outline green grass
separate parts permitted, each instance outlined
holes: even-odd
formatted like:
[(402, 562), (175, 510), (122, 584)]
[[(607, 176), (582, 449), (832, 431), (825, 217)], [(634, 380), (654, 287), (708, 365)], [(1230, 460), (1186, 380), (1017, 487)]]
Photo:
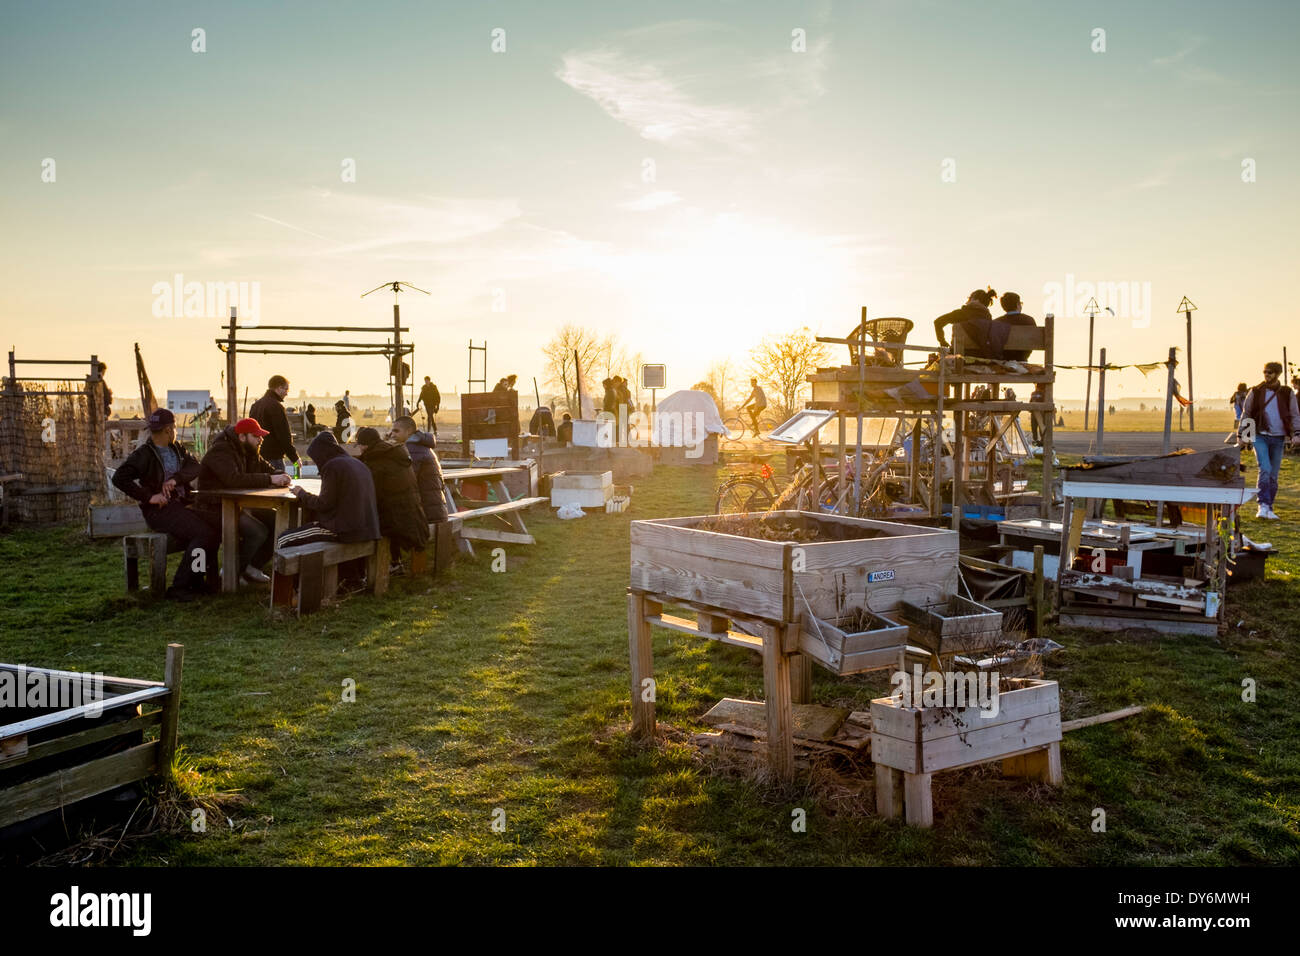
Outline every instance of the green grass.
[[(1068, 648), (1047, 661), (1047, 676), (1060, 681), (1065, 719), (1137, 703), (1149, 705), (1141, 716), (1068, 734), (1063, 746), (1065, 790), (1001, 779), (990, 767), (935, 776), (936, 828), (922, 832), (844, 808), (805, 780), (785, 789), (713, 771), (684, 742), (641, 746), (628, 739), (626, 604), (629, 520), (709, 511), (717, 472), (709, 468), (662, 469), (637, 483), (630, 512), (565, 522), (540, 509), (527, 519), (539, 544), (510, 550), (507, 571), (493, 574), (487, 548), (437, 581), (397, 579), (385, 600), (361, 596), (302, 620), (274, 620), (254, 597), (225, 596), (190, 605), (139, 605), (123, 597), (118, 542), (88, 543), (78, 529), (20, 530), (0, 536), (0, 660), (159, 679), (167, 642), (186, 645), (181, 739), (206, 789), (239, 790), (249, 800), (204, 834), (157, 836), (119, 851), (117, 862), (140, 865), (299, 864), (1215, 864), (1300, 862), (1300, 721), (1296, 704), (1299, 538), (1294, 526), (1246, 520), (1246, 533), (1284, 548), (1265, 581), (1239, 587), (1229, 597), (1230, 632), (1222, 639), (1072, 632), (1054, 635)], [(723, 696), (762, 698), (760, 660), (749, 652), (655, 629), (660, 724), (698, 730), (700, 715)], [(839, 679), (818, 671), (814, 698), (863, 705), (886, 688), (885, 677)], [(1296, 522), (1297, 466), (1286, 461), (1280, 514)], [(807, 810), (807, 833), (791, 832), (791, 809)], [(1242, 703), (1241, 681), (1257, 680), (1258, 702)], [(1106, 809), (1107, 832), (1091, 831), (1094, 808)], [(356, 681), (356, 703), (342, 702), (343, 681)], [(505, 812), (505, 832), (491, 829), (497, 809)]]

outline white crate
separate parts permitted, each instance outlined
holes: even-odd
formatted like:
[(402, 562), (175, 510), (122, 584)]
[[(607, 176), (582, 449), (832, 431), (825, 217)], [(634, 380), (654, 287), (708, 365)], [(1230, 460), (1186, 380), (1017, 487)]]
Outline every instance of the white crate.
[(613, 472), (570, 472), (557, 472), (551, 476), (551, 507), (560, 507), (567, 504), (575, 504), (584, 508), (604, 508), (607, 502), (613, 495)]

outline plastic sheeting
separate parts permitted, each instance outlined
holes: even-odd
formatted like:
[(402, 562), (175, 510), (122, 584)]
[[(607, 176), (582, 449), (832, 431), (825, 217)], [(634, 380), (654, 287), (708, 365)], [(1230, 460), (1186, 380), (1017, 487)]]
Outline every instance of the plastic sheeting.
[(711, 434), (725, 434), (727, 430), (724, 426), (714, 401), (707, 393), (693, 390), (680, 390), (658, 402), (653, 425), (654, 444), (661, 446), (684, 447), (697, 447)]

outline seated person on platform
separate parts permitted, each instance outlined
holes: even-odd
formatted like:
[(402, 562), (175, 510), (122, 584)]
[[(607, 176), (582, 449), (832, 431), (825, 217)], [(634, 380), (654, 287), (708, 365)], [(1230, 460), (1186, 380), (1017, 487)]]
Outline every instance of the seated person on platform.
[(396, 563), (401, 549), (423, 550), (429, 539), (428, 519), (423, 510), (411, 457), (403, 444), (382, 440), (374, 427), (366, 427), (358, 430), (355, 440), (362, 449), (360, 460), (369, 468), (374, 479), (381, 533), (390, 539), (393, 559)]
[[(201, 463), (198, 486), (201, 491), (231, 489), (284, 488), (289, 486), (291, 480), (288, 474), (277, 472), (259, 455), (259, 448), (268, 432), (252, 418), (245, 418), (221, 431), (213, 440)], [(261, 569), (270, 559), (274, 544), (275, 514), (273, 510), (240, 508), (238, 521), (239, 547), (239, 564), (242, 576), (247, 582), (266, 583), (271, 579)], [(203, 509), (212, 513), (214, 519), (220, 522), (221, 504), (220, 499), (205, 497), (201, 504)]]
[(116, 470), (112, 479), (115, 486), (139, 503), (143, 517), (150, 530), (171, 535), (181, 542), (183, 553), (171, 587), (167, 591), (167, 596), (182, 601), (192, 600), (205, 590), (205, 573), (216, 584), (217, 554), (220, 537), (219, 521), (191, 507), (190, 483), (199, 477), (201, 465), (175, 438), (174, 414), (166, 408), (157, 408), (148, 417), (149, 439), (139, 446)]
[(321, 542), (356, 542), (378, 540), (381, 536), (374, 483), (370, 470), (360, 461), (352, 457), (338, 443), (331, 431), (323, 431), (309, 444), (307, 454), (317, 466), (321, 482), (321, 493), (316, 496), (295, 485), (292, 489), (301, 506), (314, 512), (314, 520), (280, 534), (276, 547), (282, 548)]
[[(994, 324), (1005, 324), (1009, 326), (1023, 326), (1036, 327), (1036, 321), (1030, 316), (1021, 311), (1021, 300), (1018, 294), (1011, 292), (1005, 292), (1000, 298), (1000, 302), (1005, 314), (995, 319)], [(1003, 357), (1009, 360), (1024, 361), (1028, 359), (1032, 353), (1028, 350), (1003, 350)]]
[(536, 409), (529, 422), (529, 433), (544, 438), (556, 438), (556, 428), (550, 407), (544, 405)]
[(573, 432), (573, 427), (572, 416), (567, 412), (562, 416), (562, 421), (557, 430), (557, 436), (558, 440), (563, 447), (572, 444)]
[(395, 421), (389, 435), (389, 440), (403, 446), (409, 454), (413, 466), (422, 509), (429, 522), (434, 524), (446, 521), (448, 516), (441, 465), (436, 453), (435, 438), (431, 433), (417, 430), (415, 420), (408, 416), (402, 416)]
[(940, 345), (949, 346), (944, 334), (944, 327), (955, 324), (959, 326), (965, 339), (963, 354), (971, 357), (1000, 358), (1002, 354), (1001, 343), (1005, 342), (1006, 332), (1004, 327), (999, 331), (993, 322), (989, 306), (996, 296), (996, 291), (990, 289), (973, 291), (963, 306), (936, 319), (933, 325)]

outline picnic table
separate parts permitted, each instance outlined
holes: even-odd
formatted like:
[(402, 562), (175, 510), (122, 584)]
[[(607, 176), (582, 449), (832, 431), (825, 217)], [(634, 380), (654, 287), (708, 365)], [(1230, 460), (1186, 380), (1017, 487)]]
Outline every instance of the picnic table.
[(298, 500), (291, 490), (295, 485), (312, 494), (319, 494), (321, 480), (317, 478), (292, 479), (290, 487), (216, 489), (198, 491), (199, 498), (218, 498), (221, 502), (222, 555), (221, 562), (222, 592), (233, 593), (238, 592), (240, 575), (238, 522), (240, 511), (245, 508), (271, 510), (275, 512), (275, 540), (287, 529), (301, 523)]
[[(518, 467), (472, 467), (444, 468), (443, 474), (450, 521), (460, 549), (464, 552), (473, 554), (472, 539), (506, 543), (532, 544), (536, 541), (528, 531), (521, 515), (521, 510), (546, 500), (542, 498), (512, 498), (504, 482), (505, 476), (517, 473)], [(497, 503), (466, 510), (459, 510), (452, 494), (453, 486), (457, 491), (464, 480), (484, 480), (495, 495)], [(487, 528), (465, 527), (464, 521), (490, 516), (498, 517), (508, 524), (510, 531)]]

